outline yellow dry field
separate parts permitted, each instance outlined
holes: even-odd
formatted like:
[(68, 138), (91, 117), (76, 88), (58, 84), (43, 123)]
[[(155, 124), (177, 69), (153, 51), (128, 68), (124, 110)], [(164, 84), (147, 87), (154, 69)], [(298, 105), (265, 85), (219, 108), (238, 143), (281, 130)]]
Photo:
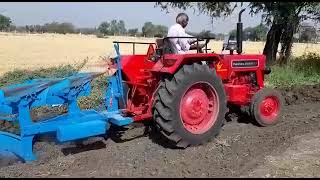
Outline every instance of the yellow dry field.
[[(30, 70), (42, 67), (48, 67), (66, 64), (73, 64), (83, 62), (83, 60), (88, 60), (88, 64), (101, 60), (101, 58), (109, 55), (114, 56), (115, 54), (112, 41), (125, 41), (148, 42), (154, 42), (155, 39), (151, 38), (119, 37), (99, 38), (93, 35), (83, 35), (75, 34), (71, 35), (49, 34), (38, 34), (0, 33), (0, 75), (6, 72), (16, 69), (28, 69)], [(301, 55), (305, 52), (320, 52), (320, 44), (306, 44), (298, 43), (293, 45), (293, 55)], [(243, 42), (243, 49), (244, 53), (255, 53), (259, 54), (262, 53), (264, 42)], [(211, 41), (208, 47), (217, 53), (221, 53), (222, 41)], [(132, 54), (132, 45), (126, 44), (128, 45), (122, 44), (120, 50), (122, 54)], [(136, 54), (145, 54), (148, 47), (147, 45), (136, 45)]]

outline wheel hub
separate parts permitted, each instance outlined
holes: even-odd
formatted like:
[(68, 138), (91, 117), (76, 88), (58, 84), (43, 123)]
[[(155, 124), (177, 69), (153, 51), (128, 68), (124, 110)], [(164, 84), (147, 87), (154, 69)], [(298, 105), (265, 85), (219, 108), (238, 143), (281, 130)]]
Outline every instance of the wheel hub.
[(184, 118), (185, 123), (192, 125), (199, 124), (203, 119), (204, 118), (208, 111), (209, 104), (208, 102), (209, 100), (207, 96), (203, 90), (199, 89), (193, 89), (186, 94), (184, 100), (183, 98), (182, 106), (183, 110), (182, 115), (183, 120)]
[(262, 116), (264, 116), (266, 120), (271, 121), (278, 115), (279, 104), (277, 99), (273, 97), (266, 97), (261, 103), (260, 108), (260, 112)]
[(197, 82), (189, 88), (186, 92), (182, 97), (180, 104), (180, 116), (185, 129), (194, 134), (200, 134), (204, 133), (210, 129), (214, 124), (217, 119), (218, 114), (219, 110), (219, 102), (216, 90), (212, 86), (206, 82)]

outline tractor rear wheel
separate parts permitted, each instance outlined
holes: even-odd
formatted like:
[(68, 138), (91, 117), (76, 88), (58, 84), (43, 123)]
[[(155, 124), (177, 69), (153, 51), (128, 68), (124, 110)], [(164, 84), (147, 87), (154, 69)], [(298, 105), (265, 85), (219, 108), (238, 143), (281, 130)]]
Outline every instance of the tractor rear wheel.
[(163, 79), (160, 84), (155, 99), (153, 111), (155, 123), (161, 134), (177, 147), (185, 148), (189, 146), (196, 146), (207, 142), (218, 135), (224, 122), (224, 118), (226, 111), (226, 96), (221, 79), (216, 75), (215, 70), (209, 68), (208, 66), (195, 63), (191, 65), (185, 65), (176, 73), (172, 77)]
[(282, 113), (283, 106), (284, 102), (282, 97), (281, 94), (273, 89), (268, 88), (264, 88), (260, 90), (253, 96), (250, 106), (250, 114), (253, 119), (256, 120), (257, 123), (262, 126), (268, 126), (275, 125), (279, 120)]

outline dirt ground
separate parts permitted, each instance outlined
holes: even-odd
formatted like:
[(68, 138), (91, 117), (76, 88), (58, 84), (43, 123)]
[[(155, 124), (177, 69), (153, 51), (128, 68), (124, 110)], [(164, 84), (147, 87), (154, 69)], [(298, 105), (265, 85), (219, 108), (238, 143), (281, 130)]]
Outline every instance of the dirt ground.
[(227, 124), (223, 128), (219, 136), (211, 142), (202, 146), (183, 149), (173, 149), (165, 146), (166, 143), (159, 139), (157, 135), (151, 131), (144, 134), (144, 127), (131, 127), (119, 138), (114, 130), (110, 132), (110, 138), (99, 137), (72, 144), (63, 144), (59, 145), (39, 139), (34, 146), (38, 160), (31, 163), (19, 163), (15, 158), (0, 156), (0, 177), (320, 177), (320, 85), (298, 88), (293, 88), (281, 91), (285, 98), (286, 103), (282, 119), (277, 125), (270, 127), (259, 127), (244, 117), (229, 115)]

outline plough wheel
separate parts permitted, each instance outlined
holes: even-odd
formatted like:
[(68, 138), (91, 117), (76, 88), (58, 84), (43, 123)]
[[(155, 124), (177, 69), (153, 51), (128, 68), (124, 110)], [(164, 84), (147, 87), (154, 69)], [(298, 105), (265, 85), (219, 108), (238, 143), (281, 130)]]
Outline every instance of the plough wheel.
[(215, 71), (211, 69), (206, 65), (195, 64), (189, 65), (185, 65), (172, 77), (163, 79), (159, 85), (159, 89), (156, 95), (153, 111), (154, 113), (154, 118), (157, 128), (161, 133), (166, 138), (177, 147), (184, 148), (191, 146), (196, 146), (207, 142), (218, 135), (223, 124), (226, 111), (226, 97), (221, 79), (216, 75)]

